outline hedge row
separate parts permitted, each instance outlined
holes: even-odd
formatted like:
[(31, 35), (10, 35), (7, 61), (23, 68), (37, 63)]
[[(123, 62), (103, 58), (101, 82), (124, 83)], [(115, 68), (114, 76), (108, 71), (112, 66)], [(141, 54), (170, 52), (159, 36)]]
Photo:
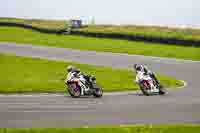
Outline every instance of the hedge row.
[(166, 44), (175, 45), (188, 46), (199, 47), (200, 45), (200, 40), (187, 40), (174, 38), (170, 38), (154, 37), (150, 37), (139, 35), (130, 35), (126, 34), (112, 33), (100, 33), (80, 31), (71, 31), (71, 34), (75, 35), (79, 35), (93, 37), (103, 38), (107, 38), (122, 39), (134, 41), (140, 41), (156, 43)]
[[(140, 41), (149, 42), (165, 44), (177, 45), (188, 46), (199, 47), (200, 45), (200, 40), (187, 40), (174, 38), (170, 38), (154, 37), (150, 37), (139, 35), (130, 35), (126, 34), (112, 33), (99, 33), (91, 32), (79, 31), (71, 29), (73, 30), (67, 33), (69, 33), (73, 35), (77, 35), (93, 37), (103, 38), (107, 38), (122, 39), (134, 41)], [(26, 28), (34, 30), (45, 33), (59, 34), (63, 34), (66, 33), (66, 29), (48, 29), (36, 27), (34, 27), (30, 25), (23, 24), (10, 22), (0, 22), (0, 26), (14, 26), (19, 27)]]
[(25, 28), (37, 31), (44, 33), (59, 34), (63, 34), (61, 33), (65, 32), (65, 29), (51, 29), (43, 28), (35, 27), (31, 25), (24, 24), (20, 23), (6, 22), (0, 22), (0, 26), (4, 26), (17, 27)]

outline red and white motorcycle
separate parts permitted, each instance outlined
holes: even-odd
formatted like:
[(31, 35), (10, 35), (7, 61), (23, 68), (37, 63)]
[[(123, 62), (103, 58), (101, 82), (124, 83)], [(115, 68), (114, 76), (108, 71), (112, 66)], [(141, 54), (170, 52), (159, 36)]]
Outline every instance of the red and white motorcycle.
[(94, 77), (90, 77), (90, 79), (89, 79), (91, 83), (91, 85), (87, 84), (88, 80), (87, 82), (86, 79), (81, 75), (78, 77), (73, 76), (73, 73), (69, 74), (68, 74), (67, 78), (65, 84), (66, 82), (68, 92), (72, 97), (77, 98), (81, 96), (90, 96), (92, 95), (96, 97), (102, 97), (103, 93), (103, 89), (99, 86), (96, 83), (96, 78)]
[(162, 89), (164, 88), (162, 88), (156, 84), (155, 80), (150, 77), (150, 75), (146, 74), (143, 72), (138, 72), (136, 76), (136, 84), (137, 82), (143, 94), (147, 96), (155, 94), (164, 95), (165, 93), (166, 92)]

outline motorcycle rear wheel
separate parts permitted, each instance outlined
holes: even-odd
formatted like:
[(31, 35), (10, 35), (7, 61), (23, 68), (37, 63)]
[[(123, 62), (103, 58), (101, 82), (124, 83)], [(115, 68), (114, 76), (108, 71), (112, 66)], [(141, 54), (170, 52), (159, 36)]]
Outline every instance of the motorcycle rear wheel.
[(162, 89), (164, 88), (159, 88), (159, 95), (165, 95), (166, 94), (166, 90)]
[(92, 89), (94, 89), (93, 96), (97, 98), (99, 98), (103, 96), (103, 89), (100, 87), (96, 85), (95, 88)]

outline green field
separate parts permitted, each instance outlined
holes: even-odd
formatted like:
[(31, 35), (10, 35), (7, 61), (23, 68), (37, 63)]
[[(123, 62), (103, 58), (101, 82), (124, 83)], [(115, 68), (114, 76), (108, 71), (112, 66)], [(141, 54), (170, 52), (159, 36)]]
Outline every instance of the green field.
[[(124, 34), (141, 36), (150, 37), (155, 37), (170, 38), (174, 38), (186, 40), (200, 40), (200, 29), (196, 29), (186, 28), (183, 29), (179, 28), (160, 27), (158, 26), (146, 26), (126, 25), (122, 26), (110, 25), (87, 25), (89, 26), (79, 29), (73, 29), (75, 30), (85, 32), (101, 33), (105, 33)], [(59, 29), (66, 28), (66, 24), (68, 24), (68, 21), (66, 20), (48, 20), (30, 19), (10, 18), (0, 18), (0, 22), (8, 22), (21, 23), (31, 25), (42, 28)]]
[[(0, 74), (1, 72), (0, 81), (0, 93), (14, 93), (19, 92), (17, 93), (32, 92), (64, 92), (65, 90), (64, 80), (66, 76), (66, 68), (68, 65), (72, 65), (76, 66), (82, 70), (83, 72), (91, 74), (97, 76), (97, 81), (104, 89), (104, 91), (119, 91), (134, 90), (138, 89), (138, 85), (132, 83), (135, 76), (131, 70), (114, 69), (106, 67), (101, 67), (89, 65), (66, 62), (51, 61), (38, 59), (27, 58), (0, 54)], [(171, 77), (165, 76), (159, 76), (161, 82), (167, 87), (174, 87), (181, 86), (183, 83)]]
[(76, 29), (78, 31), (96, 33), (100, 33), (119, 34), (129, 35), (140, 36), (150, 37), (169, 38), (173, 38), (187, 40), (200, 40), (200, 29), (196, 29), (186, 28), (185, 29), (177, 28), (161, 27), (155, 26), (137, 26), (131, 25), (123, 26), (105, 25), (96, 25), (92, 26), (90, 25), (84, 28)]
[(57, 30), (61, 29), (65, 29), (68, 25), (68, 21), (64, 20), (48, 20), (32, 19), (28, 19), (12, 18), (0, 18), (0, 22), (10, 22), (22, 24), (30, 25), (34, 27), (49, 29), (57, 29)]
[(108, 127), (90, 128), (68, 128), (63, 129), (61, 128), (57, 129), (53, 128), (45, 129), (35, 129), (26, 128), (22, 129), (14, 129), (10, 128), (0, 129), (0, 133), (80, 133), (78, 132), (85, 133), (199, 133), (200, 131), (200, 126), (198, 125), (168, 125), (164, 126), (156, 125), (137, 125), (135, 126), (114, 127)]
[(58, 35), (41, 33), (34, 31), (26, 29), (14, 27), (0, 27), (0, 41), (3, 42), (12, 42), (29, 44), (50, 46), (68, 48), (84, 50), (99, 51), (118, 53), (136, 54), (141, 55), (152, 56), (165, 57), (174, 58), (185, 59), (196, 60), (200, 60), (200, 48), (169, 45), (156, 44), (152, 43), (138, 42), (129, 41), (125, 40), (103, 39), (89, 37), (85, 37), (68, 35)]

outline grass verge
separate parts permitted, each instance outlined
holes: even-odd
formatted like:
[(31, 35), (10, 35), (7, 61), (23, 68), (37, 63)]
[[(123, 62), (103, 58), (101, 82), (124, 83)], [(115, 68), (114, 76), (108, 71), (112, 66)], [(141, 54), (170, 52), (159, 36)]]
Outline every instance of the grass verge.
[(42, 19), (44, 20), (40, 19), (29, 19), (13, 18), (0, 18), (0, 22), (9, 22), (13, 23), (22, 24), (30, 25), (34, 27), (48, 29), (58, 29), (56, 30), (62, 29), (66, 29), (64, 28), (68, 27), (68, 23), (69, 25), (68, 21), (62, 20), (46, 20)]
[(44, 129), (45, 128), (37, 129), (26, 128), (22, 129), (14, 129), (10, 128), (0, 129), (0, 133), (39, 133), (79, 133), (77, 132), (86, 133), (125, 133), (199, 133), (200, 129), (200, 126), (198, 125), (167, 125), (163, 126), (157, 125), (139, 125), (134, 126), (118, 127), (108, 127), (90, 128), (66, 128), (52, 129), (48, 128)]
[[(152, 26), (146, 26), (126, 25), (122, 26), (110, 25), (87, 25), (89, 26), (83, 28), (77, 29), (76, 30), (84, 32), (100, 33), (119, 34), (139, 36), (152, 37), (170, 38), (174, 38), (186, 40), (200, 40), (200, 29), (182, 28), (172, 28), (168, 27)], [(0, 22), (9, 22), (26, 24), (34, 26), (41, 28), (56, 29), (61, 29), (66, 28), (67, 24), (68, 26), (68, 21), (62, 20), (50, 20), (32, 19), (12, 18), (0, 18)]]
[(77, 31), (95, 33), (101, 33), (116, 34), (131, 35), (136, 36), (151, 37), (164, 38), (168, 39), (172, 38), (186, 40), (200, 40), (200, 29), (182, 28), (171, 28), (167, 27), (151, 26), (141, 26), (127, 25), (123, 26), (107, 25), (89, 25), (89, 26), (78, 29), (75, 30)]
[[(69, 65), (74, 65), (81, 69), (82, 71), (97, 76), (97, 82), (101, 84), (105, 91), (118, 91), (135, 90), (139, 87), (135, 84), (133, 84), (133, 78), (136, 76), (129, 70), (114, 69), (106, 67), (101, 67), (90, 65), (73, 63), (71, 62), (63, 62), (53, 61), (38, 59), (19, 57), (12, 55), (8, 55), (0, 54), (0, 74), (1, 72), (0, 81), (0, 93), (9, 93), (40, 92), (53, 92), (51, 93), (60, 92), (64, 92), (65, 90), (64, 80), (66, 75), (66, 67)], [(166, 76), (160, 76), (159, 78), (163, 84), (167, 87), (174, 87), (181, 86), (183, 83), (179, 81), (174, 78)]]
[(181, 46), (169, 45), (156, 44), (152, 43), (138, 42), (129, 41), (125, 40), (103, 39), (87, 37), (75, 36), (68, 35), (68, 36), (64, 35), (60, 35), (46, 34), (33, 31), (21, 28), (12, 27), (0, 27), (0, 41), (7, 42), (25, 43), (36, 45), (41, 45), (59, 47), (76, 49), (85, 50), (100, 51), (118, 53), (136, 54), (141, 55), (152, 56), (165, 57), (174, 58), (185, 59), (196, 60), (200, 60), (200, 48), (190, 47)]

